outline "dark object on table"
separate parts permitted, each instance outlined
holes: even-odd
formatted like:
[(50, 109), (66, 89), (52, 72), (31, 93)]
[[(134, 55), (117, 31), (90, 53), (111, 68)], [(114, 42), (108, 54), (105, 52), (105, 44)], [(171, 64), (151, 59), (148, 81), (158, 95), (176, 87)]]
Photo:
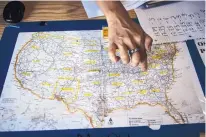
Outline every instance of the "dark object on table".
[(20, 22), (23, 18), (25, 9), (25, 7), (23, 3), (19, 1), (11, 1), (13, 2), (9, 2), (5, 7), (3, 13), (3, 17), (6, 22), (11, 23), (16, 23)]
[(163, 1), (159, 0), (161, 1), (149, 1), (144, 4), (144, 8), (152, 8), (160, 6), (162, 6), (173, 3), (177, 2), (179, 1), (169, 1), (161, 0)]

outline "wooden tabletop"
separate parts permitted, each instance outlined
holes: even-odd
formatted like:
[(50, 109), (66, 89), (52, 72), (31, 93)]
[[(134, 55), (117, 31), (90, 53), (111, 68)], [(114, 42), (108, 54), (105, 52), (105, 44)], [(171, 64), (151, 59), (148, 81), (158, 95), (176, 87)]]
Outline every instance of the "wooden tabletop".
[[(23, 21), (25, 22), (38, 21), (43, 21), (62, 20), (87, 20), (88, 18), (86, 13), (81, 2), (82, 1), (50, 1), (52, 2), (44, 1), (24, 1), (25, 8), (25, 12)], [(3, 19), (3, 10), (7, 2), (3, 1), (0, 1), (0, 39), (1, 37), (5, 26), (8, 25)], [(135, 18), (136, 18), (136, 14), (135, 14), (134, 10), (130, 10), (132, 11), (129, 11), (130, 17)], [(91, 18), (94, 19), (104, 19), (105, 17), (101, 16), (103, 17)]]

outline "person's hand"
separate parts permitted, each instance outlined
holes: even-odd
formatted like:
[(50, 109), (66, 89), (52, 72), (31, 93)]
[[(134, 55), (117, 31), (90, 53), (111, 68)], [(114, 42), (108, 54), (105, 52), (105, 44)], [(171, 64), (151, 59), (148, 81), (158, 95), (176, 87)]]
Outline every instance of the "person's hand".
[[(147, 57), (146, 50), (149, 51), (151, 50), (152, 40), (152, 38), (144, 32), (140, 25), (136, 24), (132, 19), (117, 14), (112, 16), (108, 18), (109, 41), (109, 45), (108, 52), (110, 58), (112, 62), (118, 62), (121, 57), (121, 59), (124, 64), (128, 64), (129, 62), (133, 67), (138, 66), (139, 63), (143, 71), (147, 70)], [(130, 57), (128, 53), (128, 50), (132, 50), (138, 48), (140, 50), (134, 53)], [(116, 49), (119, 49), (120, 54), (120, 58), (116, 55)]]
[[(133, 66), (138, 66), (140, 63), (142, 70), (147, 70), (147, 56), (146, 51), (150, 51), (151, 50), (152, 42), (152, 38), (144, 32), (140, 25), (136, 24), (129, 16), (127, 12), (121, 3), (122, 2), (116, 1), (97, 1), (98, 4), (104, 13), (106, 17), (108, 25), (109, 36), (109, 44), (108, 53), (110, 58), (113, 62), (117, 62), (121, 59), (124, 64), (128, 64), (129, 63)], [(129, 56), (128, 51), (136, 49), (137, 47), (139, 50), (131, 55), (131, 57)], [(120, 53), (120, 57), (116, 56), (116, 49), (119, 49)]]

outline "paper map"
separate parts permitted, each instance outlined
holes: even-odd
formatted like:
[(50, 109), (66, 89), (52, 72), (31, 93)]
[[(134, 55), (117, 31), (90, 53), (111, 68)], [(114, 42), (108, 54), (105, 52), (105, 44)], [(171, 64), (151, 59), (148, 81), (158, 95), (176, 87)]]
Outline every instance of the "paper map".
[(148, 71), (143, 72), (137, 67), (132, 67), (128, 65), (124, 65), (120, 62), (113, 64), (109, 59), (107, 53), (107, 42), (101, 36), (101, 30), (93, 30), (89, 31), (30, 32), (19, 33), (17, 40), (0, 100), (0, 131), (20, 131), (43, 130), (73, 129), (90, 128), (118, 127), (159, 125), (191, 123), (204, 123), (204, 117), (203, 111), (204, 105), (200, 103), (200, 99), (204, 98), (192, 61), (185, 43), (181, 43), (166, 45), (153, 45), (152, 52), (148, 53), (148, 59), (149, 67)]

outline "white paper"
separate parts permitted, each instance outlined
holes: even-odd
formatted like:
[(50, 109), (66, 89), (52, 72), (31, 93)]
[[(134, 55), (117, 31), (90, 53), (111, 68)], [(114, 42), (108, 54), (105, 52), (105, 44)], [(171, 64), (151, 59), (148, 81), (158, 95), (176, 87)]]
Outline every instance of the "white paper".
[(150, 0), (130, 0), (132, 1), (125, 0), (121, 0), (122, 3), (126, 10), (131, 10), (137, 8), (142, 5), (148, 1)]
[(204, 63), (205, 65), (205, 39), (203, 38), (201, 39), (196, 39), (195, 42), (196, 45), (202, 60)]
[(95, 1), (82, 1), (82, 3), (86, 12), (86, 13), (88, 17), (89, 18), (98, 17), (99, 16), (103, 16), (104, 14), (103, 13), (98, 6)]
[(184, 2), (178, 2), (171, 4), (154, 8), (148, 9), (135, 9), (135, 11), (142, 27), (154, 40), (154, 44), (164, 43), (169, 42), (175, 42), (198, 38), (204, 38), (205, 36), (205, 2), (203, 1), (188, 1)]
[(120, 62), (114, 64), (109, 60), (107, 52), (107, 42), (101, 38), (101, 30), (93, 30), (89, 31), (68, 31), (46, 32), (30, 32), (20, 33), (17, 40), (2, 93), (0, 100), (0, 131), (20, 131), (47, 130), (93, 128), (119, 127), (142, 126), (158, 127), (162, 125), (175, 124), (204, 123), (204, 116), (203, 112), (204, 104), (200, 104), (199, 99), (204, 98), (195, 70), (190, 57), (189, 52), (185, 43), (154, 45), (152, 47), (152, 52), (148, 54), (148, 64), (149, 68), (147, 72), (142, 72), (139, 67), (133, 67), (125, 65)]
[[(88, 18), (96, 17), (101, 16), (103, 16), (104, 15), (102, 11), (100, 9), (96, 3), (96, 1), (85, 1), (83, 0), (82, 3), (87, 14)], [(141, 0), (139, 1), (121, 1), (126, 10), (129, 10), (137, 8), (147, 1), (149, 0)]]

